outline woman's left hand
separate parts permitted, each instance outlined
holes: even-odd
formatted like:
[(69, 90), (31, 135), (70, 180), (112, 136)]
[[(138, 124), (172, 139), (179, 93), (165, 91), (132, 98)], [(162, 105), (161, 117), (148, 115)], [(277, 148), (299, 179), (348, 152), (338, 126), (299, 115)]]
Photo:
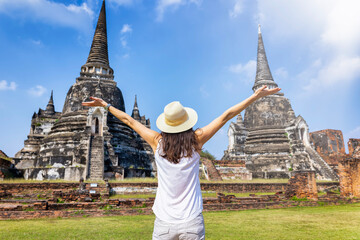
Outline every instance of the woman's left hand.
[(266, 85), (262, 87), (255, 91), (254, 95), (258, 98), (261, 98), (266, 96), (271, 95), (280, 91), (282, 89), (280, 88), (267, 89), (267, 86)]

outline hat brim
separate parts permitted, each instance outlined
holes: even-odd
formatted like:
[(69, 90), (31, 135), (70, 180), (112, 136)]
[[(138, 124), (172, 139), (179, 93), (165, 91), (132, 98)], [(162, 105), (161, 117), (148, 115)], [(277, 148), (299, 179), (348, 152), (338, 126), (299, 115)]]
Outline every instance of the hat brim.
[(185, 107), (184, 108), (188, 115), (188, 119), (186, 121), (179, 125), (175, 126), (171, 126), (165, 123), (165, 114), (163, 113), (158, 117), (156, 121), (156, 125), (162, 132), (169, 133), (177, 133), (185, 131), (190, 129), (197, 123), (198, 117), (198, 116), (195, 110), (191, 108)]

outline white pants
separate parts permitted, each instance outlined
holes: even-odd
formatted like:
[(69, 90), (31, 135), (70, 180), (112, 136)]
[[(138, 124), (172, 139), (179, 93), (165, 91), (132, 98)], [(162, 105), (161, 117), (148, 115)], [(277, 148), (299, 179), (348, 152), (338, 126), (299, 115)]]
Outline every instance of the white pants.
[(154, 224), (153, 240), (205, 240), (205, 232), (203, 215), (200, 213), (196, 218), (188, 222), (177, 224), (168, 223), (160, 220), (161, 219), (156, 218)]

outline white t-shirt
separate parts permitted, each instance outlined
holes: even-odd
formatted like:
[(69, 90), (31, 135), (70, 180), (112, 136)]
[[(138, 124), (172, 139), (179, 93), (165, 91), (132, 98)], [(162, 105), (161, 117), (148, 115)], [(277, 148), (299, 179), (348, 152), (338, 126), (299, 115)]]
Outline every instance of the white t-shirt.
[(197, 217), (202, 212), (203, 206), (199, 177), (199, 163), (200, 155), (196, 152), (193, 153), (192, 157), (188, 158), (181, 158), (180, 162), (176, 164), (172, 163), (160, 156), (159, 151), (162, 152), (160, 141), (155, 152), (155, 159), (157, 166), (158, 182), (158, 186), (155, 201), (152, 209), (158, 219), (171, 223), (181, 223), (189, 221)]

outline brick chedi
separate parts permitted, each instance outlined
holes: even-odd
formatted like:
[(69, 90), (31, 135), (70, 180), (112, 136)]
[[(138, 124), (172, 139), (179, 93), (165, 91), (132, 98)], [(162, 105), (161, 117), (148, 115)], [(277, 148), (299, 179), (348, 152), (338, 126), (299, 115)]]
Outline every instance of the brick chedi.
[[(88, 179), (114, 178), (116, 174), (125, 174), (125, 177), (139, 176), (150, 176), (152, 172), (152, 156), (151, 149), (144, 145), (144, 141), (130, 128), (101, 107), (85, 107), (80, 104), (84, 101), (90, 101), (89, 96), (100, 97), (120, 110), (125, 111), (124, 99), (121, 91), (114, 80), (113, 69), (109, 66), (108, 53), (106, 21), (105, 1), (103, 1), (88, 59), (81, 69), (80, 75), (76, 80), (75, 84), (70, 87), (61, 113), (56, 112), (50, 102), (46, 110), (39, 110), (39, 114), (34, 114), (30, 133), (23, 149), (16, 154), (16, 167), (24, 170), (26, 179), (65, 179), (78, 180), (82, 177)], [(145, 124), (150, 128), (150, 123), (148, 119)]]
[[(30, 132), (28, 136), (27, 140), (24, 141), (24, 148), (19, 151), (14, 157), (19, 158), (15, 161), (17, 162), (16, 167), (20, 169), (24, 169), (28, 168), (33, 167), (38, 157), (39, 151), (40, 151), (41, 143), (44, 138), (51, 130), (53, 126), (59, 119), (61, 115), (61, 112), (56, 112), (55, 110), (53, 98), (53, 92), (52, 90), (50, 98), (45, 110), (39, 108), (38, 113), (34, 112), (31, 122)], [(21, 158), (22, 161), (18, 162)]]
[[(307, 123), (300, 115), (296, 117), (289, 100), (285, 97), (283, 93), (279, 92), (273, 95), (265, 97), (256, 101), (245, 110), (244, 121), (239, 114), (236, 123), (231, 123), (229, 131), (229, 146), (224, 155), (223, 160), (241, 160), (245, 162), (246, 168), (252, 172), (252, 178), (290, 178), (292, 170), (315, 170), (318, 178), (325, 179), (337, 179), (337, 176), (329, 166), (311, 146), (309, 139), (309, 131)], [(255, 82), (253, 88), (254, 93), (258, 89), (265, 85), (270, 89), (278, 87), (272, 76), (267, 59), (266, 55), (261, 31), (259, 26), (258, 38), (257, 61), (257, 65)]]

